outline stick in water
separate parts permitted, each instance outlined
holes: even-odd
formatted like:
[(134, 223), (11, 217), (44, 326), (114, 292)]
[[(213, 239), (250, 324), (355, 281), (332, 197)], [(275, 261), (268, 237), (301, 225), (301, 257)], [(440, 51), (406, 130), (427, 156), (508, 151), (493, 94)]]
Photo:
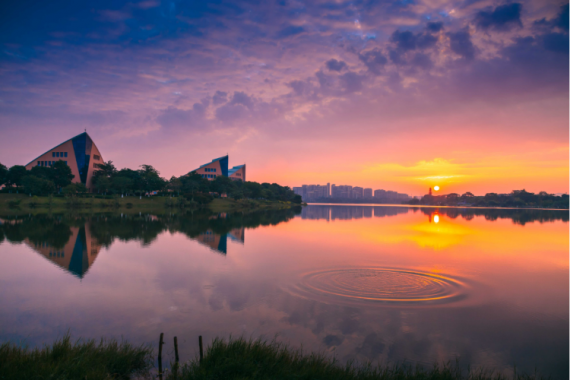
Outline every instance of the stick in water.
[(162, 346), (164, 343), (163, 339), (164, 335), (164, 333), (161, 333), (160, 336), (159, 344), (158, 359), (158, 364), (159, 370), (158, 368), (159, 374), (159, 379), (163, 380), (162, 379)]
[(175, 335), (174, 340), (175, 358), (175, 365), (176, 369), (178, 368), (179, 358), (178, 347), (177, 338)]
[(199, 348), (200, 360), (200, 364), (202, 364), (203, 358), (203, 349), (202, 336), (199, 336)]

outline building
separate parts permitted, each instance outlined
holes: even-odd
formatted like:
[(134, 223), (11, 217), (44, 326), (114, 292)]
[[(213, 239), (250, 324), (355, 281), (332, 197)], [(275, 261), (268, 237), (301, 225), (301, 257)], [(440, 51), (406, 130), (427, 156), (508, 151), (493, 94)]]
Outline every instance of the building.
[(331, 197), (334, 198), (352, 198), (352, 186), (345, 185), (337, 186), (334, 183), (331, 188)]
[(35, 166), (52, 166), (55, 162), (60, 160), (65, 162), (69, 166), (74, 177), (72, 182), (84, 184), (88, 189), (92, 189), (92, 181), (93, 173), (96, 169), (95, 165), (104, 163), (103, 159), (100, 152), (88, 134), (84, 132), (58, 145), (39, 156), (26, 165), (26, 169), (30, 170)]
[(298, 195), (302, 197), (303, 201), (308, 201), (317, 200), (330, 197), (330, 185), (328, 182), (327, 185), (303, 185), (300, 187), (293, 187), (293, 192)]
[(362, 199), (363, 197), (363, 188), (361, 187), (353, 187), (352, 190), (352, 198), (357, 199)]
[(373, 192), (372, 188), (365, 188), (363, 191), (363, 197), (367, 199), (369, 199), (373, 198)]
[(226, 156), (221, 157), (217, 158), (208, 163), (201, 166), (197, 169), (193, 171), (205, 178), (209, 180), (215, 180), (219, 176), (223, 176), (228, 177), (234, 180), (239, 180), (246, 181), (245, 174), (245, 165), (234, 166), (230, 171), (228, 168), (229, 158), (227, 154)]
[(235, 180), (241, 180), (245, 182), (246, 180), (246, 175), (245, 171), (246, 167), (245, 164), (243, 165), (234, 166), (234, 167), (228, 171), (228, 175), (230, 179)]

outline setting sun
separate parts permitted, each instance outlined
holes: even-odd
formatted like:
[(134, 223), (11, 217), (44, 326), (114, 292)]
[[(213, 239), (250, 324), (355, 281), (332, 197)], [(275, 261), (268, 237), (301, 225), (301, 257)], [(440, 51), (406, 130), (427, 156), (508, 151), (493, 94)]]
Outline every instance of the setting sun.
[(439, 186), (434, 186), (434, 190), (437, 191), (440, 189)]

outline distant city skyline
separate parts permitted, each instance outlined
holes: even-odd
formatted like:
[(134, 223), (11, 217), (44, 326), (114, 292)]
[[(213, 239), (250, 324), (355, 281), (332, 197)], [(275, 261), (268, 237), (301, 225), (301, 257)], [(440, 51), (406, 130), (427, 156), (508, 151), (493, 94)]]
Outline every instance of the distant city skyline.
[(408, 194), (404, 194), (394, 191), (381, 189), (363, 188), (359, 186), (343, 185), (339, 185), (327, 183), (326, 185), (303, 185), (299, 187), (293, 187), (294, 192), (302, 197), (304, 201), (332, 199), (340, 200), (344, 199), (353, 200), (383, 200), (397, 202), (406, 201), (412, 198)]

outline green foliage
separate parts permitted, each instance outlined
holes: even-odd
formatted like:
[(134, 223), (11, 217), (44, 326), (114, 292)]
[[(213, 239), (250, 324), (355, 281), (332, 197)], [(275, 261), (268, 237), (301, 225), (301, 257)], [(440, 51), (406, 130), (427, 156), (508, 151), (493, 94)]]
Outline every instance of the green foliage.
[(52, 193), (55, 191), (55, 187), (54, 183), (50, 180), (42, 178), (37, 177), (33, 175), (27, 175), (22, 179), (22, 183), (25, 193), (35, 195), (47, 195)]
[(68, 186), (74, 178), (75, 176), (72, 174), (71, 169), (64, 161), (58, 160), (50, 167), (51, 171), (52, 179), (57, 189), (58, 188), (62, 188)]
[(4, 165), (0, 163), (0, 186), (6, 184), (8, 173), (8, 168)]
[(21, 186), (23, 177), (27, 175), (29, 173), (28, 172), (24, 166), (19, 165), (15, 165), (15, 166), (10, 167), (9, 171), (8, 169), (6, 184), (8, 186)]
[(87, 189), (84, 184), (80, 183), (72, 183), (64, 187), (62, 191), (65, 196), (71, 196), (79, 194), (87, 193)]
[(458, 363), (452, 364), (448, 363), (442, 366), (436, 365), (429, 367), (406, 365), (374, 366), (370, 364), (358, 366), (352, 363), (343, 366), (335, 359), (322, 354), (311, 353), (305, 354), (300, 350), (291, 349), (286, 345), (275, 341), (267, 342), (260, 340), (253, 341), (240, 338), (227, 341), (220, 339), (215, 339), (207, 349), (202, 364), (197, 358), (183, 365), (176, 371), (170, 372), (166, 380), (212, 380), (216, 379), (235, 380), (241, 379), (256, 380), (268, 379), (280, 380), (421, 380), (498, 380), (511, 378), (516, 379), (533, 379), (537, 377), (517, 374), (507, 377), (499, 373), (481, 370), (477, 371), (465, 370), (460, 367)]
[(51, 346), (33, 350), (10, 343), (5, 343), (0, 346), (0, 378), (5, 380), (28, 379), (125, 379), (135, 377), (149, 376), (153, 363), (152, 349), (145, 346), (135, 347), (125, 342), (120, 343), (114, 340), (96, 342), (91, 340), (72, 343), (70, 337), (66, 335)]
[(18, 200), (12, 200), (8, 201), (8, 206), (11, 208), (19, 207), (20, 203), (21, 203), (21, 199), (16, 199)]

